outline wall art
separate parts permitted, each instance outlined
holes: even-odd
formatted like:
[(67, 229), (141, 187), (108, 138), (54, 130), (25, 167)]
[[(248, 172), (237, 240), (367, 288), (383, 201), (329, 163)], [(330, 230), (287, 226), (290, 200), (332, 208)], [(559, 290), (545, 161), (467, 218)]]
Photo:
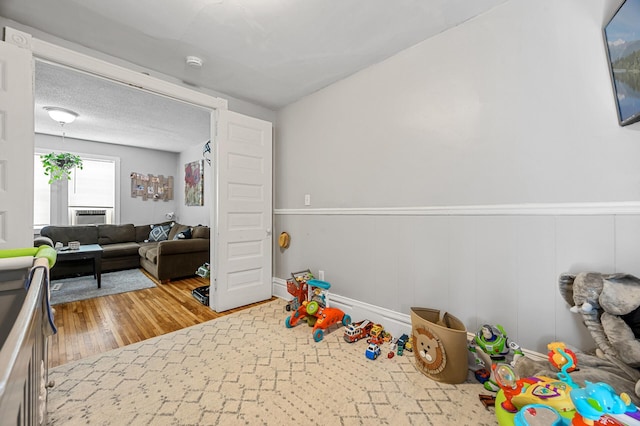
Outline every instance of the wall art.
[(141, 197), (145, 201), (149, 199), (156, 201), (161, 200), (166, 201), (173, 200), (173, 196), (174, 180), (173, 176), (164, 177), (163, 175), (142, 174), (140, 173), (133, 172), (130, 174), (131, 182), (131, 198)]
[(185, 165), (185, 206), (204, 206), (204, 201), (203, 197), (204, 191), (204, 160), (198, 160)]

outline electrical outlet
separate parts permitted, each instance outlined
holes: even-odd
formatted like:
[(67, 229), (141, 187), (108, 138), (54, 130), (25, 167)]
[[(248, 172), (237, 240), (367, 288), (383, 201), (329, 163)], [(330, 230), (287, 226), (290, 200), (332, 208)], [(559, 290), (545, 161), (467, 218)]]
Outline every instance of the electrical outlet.
[(318, 279), (322, 281), (326, 280), (325, 279), (325, 271), (321, 270), (319, 270), (318, 273)]
[(311, 198), (310, 194), (305, 194), (304, 201), (304, 205), (306, 206), (310, 206), (311, 204)]

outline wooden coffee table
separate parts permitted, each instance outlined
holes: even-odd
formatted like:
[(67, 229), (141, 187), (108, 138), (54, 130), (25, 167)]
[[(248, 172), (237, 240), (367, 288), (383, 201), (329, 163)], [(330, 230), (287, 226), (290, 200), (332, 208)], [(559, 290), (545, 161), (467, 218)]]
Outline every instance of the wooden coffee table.
[(88, 245), (81, 245), (79, 249), (75, 250), (67, 249), (66, 247), (62, 249), (57, 249), (57, 258), (56, 263), (61, 263), (82, 260), (91, 260), (93, 264), (93, 272), (94, 277), (97, 281), (97, 287), (101, 289), (101, 262), (103, 250), (101, 246), (97, 244), (90, 244)]

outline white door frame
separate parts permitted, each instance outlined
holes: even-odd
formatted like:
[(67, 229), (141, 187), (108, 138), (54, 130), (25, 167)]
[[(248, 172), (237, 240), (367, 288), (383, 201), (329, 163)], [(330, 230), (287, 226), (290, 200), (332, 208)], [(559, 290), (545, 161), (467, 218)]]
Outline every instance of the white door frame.
[(4, 42), (0, 46), (0, 195), (0, 249), (10, 249), (33, 246), (33, 192), (34, 184), (33, 163), (34, 141), (33, 128), (33, 82), (32, 77), (33, 61), (32, 52)]
[(5, 36), (6, 42), (31, 50), (35, 58), (41, 59), (82, 71), (157, 94), (204, 107), (212, 110), (219, 109), (228, 109), (228, 103), (226, 99), (215, 97), (184, 87), (102, 60), (35, 38), (29, 34), (9, 27), (5, 27)]
[[(5, 26), (5, 41), (18, 46), (32, 51), (34, 58), (47, 61), (59, 65), (66, 66), (75, 70), (95, 75), (153, 93), (206, 108), (210, 110), (211, 118), (211, 141), (215, 141), (216, 117), (216, 110), (228, 110), (228, 103), (226, 99), (215, 97), (199, 92), (132, 70), (35, 38), (30, 34)], [(217, 255), (216, 233), (217, 229), (217, 219), (212, 222), (211, 256), (214, 260)], [(213, 213), (217, 211), (217, 202), (216, 197), (211, 197), (212, 201), (211, 209)], [(212, 186), (217, 188), (217, 178), (214, 172)]]

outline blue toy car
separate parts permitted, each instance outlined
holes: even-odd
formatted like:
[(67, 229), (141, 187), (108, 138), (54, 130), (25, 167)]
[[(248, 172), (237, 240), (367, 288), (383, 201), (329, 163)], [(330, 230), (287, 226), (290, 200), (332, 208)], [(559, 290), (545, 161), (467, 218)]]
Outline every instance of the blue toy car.
[(376, 344), (369, 344), (365, 352), (365, 354), (368, 359), (375, 360), (381, 353), (380, 347)]

